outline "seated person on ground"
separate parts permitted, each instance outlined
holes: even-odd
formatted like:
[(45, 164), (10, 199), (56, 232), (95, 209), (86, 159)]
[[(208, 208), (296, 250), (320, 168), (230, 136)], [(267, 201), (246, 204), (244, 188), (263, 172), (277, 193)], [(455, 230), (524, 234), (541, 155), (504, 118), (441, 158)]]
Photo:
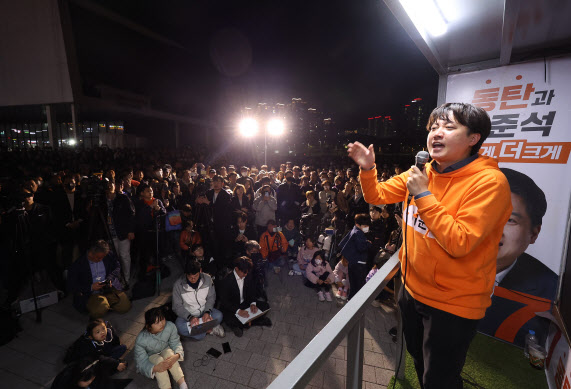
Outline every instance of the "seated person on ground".
[(50, 389), (72, 389), (79, 388), (102, 389), (124, 389), (131, 381), (130, 379), (116, 380), (110, 378), (110, 375), (116, 371), (115, 362), (109, 360), (99, 359), (94, 356), (88, 356), (72, 362), (63, 369), (55, 378)]
[(237, 215), (236, 223), (232, 228), (231, 232), (233, 245), (232, 250), (232, 257), (234, 258), (245, 255), (245, 245), (248, 241), (252, 240), (256, 240), (258, 236), (255, 228), (248, 223), (248, 218), (247, 214), (241, 212)]
[(290, 218), (285, 224), (282, 232), (288, 242), (288, 247), (287, 254), (290, 259), (295, 259), (297, 256), (299, 247), (302, 241), (302, 237), (300, 231), (295, 225), (295, 220)]
[(279, 272), (280, 267), (285, 265), (287, 259), (286, 255), (288, 247), (288, 243), (283, 233), (277, 230), (277, 224), (275, 220), (271, 219), (267, 223), (267, 228), (260, 238), (260, 251), (264, 259), (267, 260), (267, 265), (269, 269), (274, 268), (275, 272)]
[(98, 240), (88, 249), (87, 253), (79, 258), (70, 266), (68, 276), (68, 291), (74, 294), (73, 306), (81, 312), (87, 312), (93, 318), (101, 318), (109, 310), (113, 310), (119, 313), (125, 313), (131, 309), (131, 303), (127, 296), (122, 290), (120, 279), (121, 271), (117, 258), (110, 252), (108, 244), (102, 240)]
[(312, 260), (308, 265), (306, 271), (307, 279), (305, 283), (306, 286), (316, 289), (319, 301), (332, 301), (330, 290), (331, 290), (331, 286), (334, 282), (334, 277), (333, 272), (328, 262), (323, 259), (323, 254), (320, 250), (314, 253)]
[(255, 287), (252, 275), (249, 275), (253, 267), (251, 259), (245, 256), (236, 259), (234, 262), (235, 267), (233, 272), (227, 275), (219, 284), (220, 302), (220, 308), (224, 316), (224, 323), (231, 328), (236, 336), (241, 337), (243, 333), (243, 329), (248, 328), (252, 325), (271, 326), (271, 320), (264, 315), (244, 325), (237, 319), (236, 314), (247, 319), (248, 315), (246, 309), (250, 308), (251, 312), (255, 313), (259, 310), (266, 311), (269, 307), (268, 303), (255, 299)]
[(219, 325), (207, 332), (222, 337), (224, 336), (224, 331), (220, 325), (222, 321), (222, 313), (214, 307), (216, 296), (215, 288), (211, 277), (207, 274), (202, 272), (200, 263), (196, 261), (187, 261), (184, 274), (175, 282), (173, 287), (172, 302), (173, 311), (178, 315), (175, 323), (181, 336), (190, 337), (199, 340), (204, 339), (206, 333), (191, 336), (189, 332), (188, 323), (191, 327), (199, 324), (199, 318), (206, 322), (213, 320), (217, 320)]
[(192, 220), (187, 220), (184, 224), (184, 228), (181, 232), (179, 244), (182, 252), (183, 263), (191, 254), (190, 250), (193, 245), (203, 243), (199, 232), (194, 231), (194, 224)]
[(350, 287), (348, 272), (348, 262), (346, 258), (342, 257), (340, 261), (337, 264), (334, 270), (335, 283), (338, 288), (336, 296), (346, 301)]
[(179, 361), (184, 361), (184, 351), (175, 324), (165, 319), (165, 315), (162, 307), (156, 307), (145, 312), (145, 326), (137, 336), (134, 348), (134, 355), (137, 371), (147, 377), (152, 379), (156, 378), (160, 389), (167, 388), (171, 388), (169, 373), (170, 372), (180, 389), (188, 389)]
[(116, 371), (124, 371), (127, 364), (119, 360), (127, 349), (125, 345), (120, 344), (120, 340), (117, 334), (110, 324), (100, 319), (91, 319), (88, 324), (85, 333), (76, 340), (68, 350), (65, 357), (64, 362), (69, 363), (88, 356), (94, 356), (109, 363), (110, 366), (113, 365)]
[(304, 247), (299, 250), (297, 258), (297, 262), (293, 266), (293, 270), (297, 272), (301, 272), (305, 277), (307, 277), (305, 273), (308, 265), (311, 261), (313, 259), (313, 255), (319, 250), (315, 245), (315, 238), (311, 237), (307, 237)]
[(255, 288), (255, 296), (256, 300), (261, 299), (265, 301), (268, 301), (267, 295), (265, 289), (266, 280), (265, 275), (265, 262), (260, 253), (260, 246), (257, 241), (253, 240), (249, 240), (245, 245), (246, 256), (252, 260), (253, 267), (251, 273), (254, 282)]
[(194, 261), (199, 262), (203, 271), (213, 277), (216, 273), (216, 268), (213, 257), (205, 253), (204, 246), (201, 244), (194, 244), (190, 249), (190, 256), (186, 262), (190, 262)]

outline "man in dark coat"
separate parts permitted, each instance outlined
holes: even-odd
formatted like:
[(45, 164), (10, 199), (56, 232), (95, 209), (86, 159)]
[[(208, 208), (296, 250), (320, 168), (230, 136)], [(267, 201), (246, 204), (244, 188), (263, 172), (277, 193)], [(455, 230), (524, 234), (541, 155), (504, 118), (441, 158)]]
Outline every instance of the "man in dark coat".
[(223, 314), (225, 324), (233, 330), (234, 334), (238, 337), (242, 336), (244, 328), (248, 328), (253, 325), (271, 326), (271, 320), (264, 315), (244, 325), (235, 315), (238, 315), (244, 318), (248, 318), (247, 308), (254, 314), (259, 310), (265, 311), (269, 308), (269, 304), (260, 300), (256, 301), (256, 294), (254, 281), (251, 275), (248, 275), (252, 269), (253, 265), (250, 258), (244, 256), (235, 260), (234, 265), (234, 271), (228, 274), (219, 284), (220, 308)]
[(279, 186), (277, 192), (277, 207), (278, 205), (277, 214), (278, 218), (281, 222), (280, 225), (291, 219), (298, 221), (300, 220), (301, 214), (300, 205), (304, 198), (298, 185), (294, 183), (293, 172), (288, 170), (285, 174), (285, 180), (287, 181)]

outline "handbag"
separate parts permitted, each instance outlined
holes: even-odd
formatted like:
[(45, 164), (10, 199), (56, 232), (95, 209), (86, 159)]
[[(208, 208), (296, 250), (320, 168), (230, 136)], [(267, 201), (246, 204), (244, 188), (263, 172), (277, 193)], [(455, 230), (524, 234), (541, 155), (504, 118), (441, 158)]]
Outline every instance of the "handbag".
[(170, 231), (177, 231), (182, 229), (182, 221), (181, 214), (179, 210), (175, 210), (168, 212), (165, 216), (165, 229), (167, 232)]

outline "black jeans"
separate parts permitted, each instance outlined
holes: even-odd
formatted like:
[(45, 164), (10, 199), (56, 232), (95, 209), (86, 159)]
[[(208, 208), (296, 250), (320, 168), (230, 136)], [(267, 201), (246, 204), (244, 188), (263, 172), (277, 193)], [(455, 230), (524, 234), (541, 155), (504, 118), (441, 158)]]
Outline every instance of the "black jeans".
[(367, 274), (367, 265), (365, 264), (353, 263), (349, 263), (348, 268), (348, 273), (350, 286), (349, 290), (348, 301), (365, 285)]
[(446, 388), (451, 389), (463, 388), (462, 380), (460, 375), (465, 362), (467, 352), (472, 339), (475, 335), (479, 320), (466, 319), (429, 306), (414, 299), (404, 287), (399, 297), (399, 303), (407, 349), (413, 358), (418, 378), (422, 389)]

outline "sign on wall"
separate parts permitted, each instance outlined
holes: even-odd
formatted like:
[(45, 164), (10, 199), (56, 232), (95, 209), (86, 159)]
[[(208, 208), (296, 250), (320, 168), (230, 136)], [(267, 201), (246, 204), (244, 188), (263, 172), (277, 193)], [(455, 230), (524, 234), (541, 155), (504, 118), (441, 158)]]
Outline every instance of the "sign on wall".
[(538, 61), (449, 76), (446, 96), (448, 102), (467, 102), (485, 109), (491, 118), (492, 131), (479, 153), (496, 158), (510, 183), (514, 212), (505, 227), (498, 255), (498, 267), (492, 303), (480, 325), (480, 331), (523, 347), (525, 336), (529, 330), (534, 330), (542, 343), (546, 341), (549, 323), (546, 319), (538, 317), (534, 313), (549, 310), (555, 297), (565, 242), (565, 232), (571, 188), (571, 168), (569, 161), (571, 150), (571, 72), (571, 57)]

